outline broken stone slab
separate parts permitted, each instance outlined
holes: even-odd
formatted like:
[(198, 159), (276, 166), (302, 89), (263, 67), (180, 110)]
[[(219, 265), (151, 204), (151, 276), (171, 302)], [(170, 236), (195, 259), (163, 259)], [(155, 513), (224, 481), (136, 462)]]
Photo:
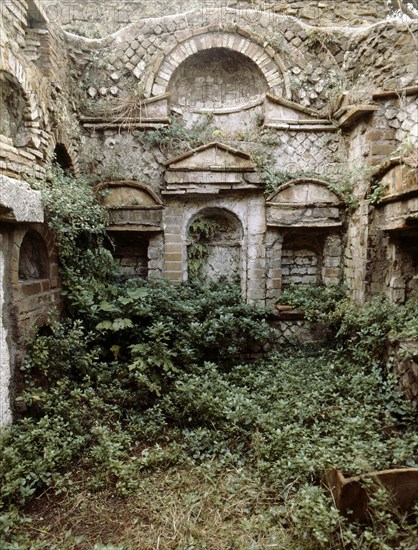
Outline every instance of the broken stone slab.
[(41, 199), (41, 193), (31, 189), (29, 185), (25, 182), (2, 175), (0, 175), (0, 209), (2, 212), (1, 220), (5, 221), (35, 223), (42, 223), (44, 220), (44, 216)]
[(394, 504), (403, 512), (407, 512), (412, 509), (413, 505), (418, 499), (418, 468), (398, 468), (368, 473), (346, 478), (339, 469), (334, 469), (328, 472), (325, 476), (323, 482), (326, 487), (331, 490), (334, 500), (336, 506), (343, 515), (349, 515), (350, 518), (362, 521), (368, 520), (368, 511), (369, 493), (375, 490), (379, 487), (384, 487), (390, 494)]
[(347, 110), (345, 114), (342, 115), (338, 122), (340, 128), (344, 129), (349, 128), (359, 121), (361, 119), (366, 116), (367, 116), (380, 109), (377, 105), (365, 105), (357, 105), (347, 106)]

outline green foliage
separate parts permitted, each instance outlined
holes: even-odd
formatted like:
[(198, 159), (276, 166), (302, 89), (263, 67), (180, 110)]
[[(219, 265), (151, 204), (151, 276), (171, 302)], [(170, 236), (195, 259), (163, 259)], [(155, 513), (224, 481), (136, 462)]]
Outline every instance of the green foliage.
[(209, 242), (215, 238), (222, 229), (222, 227), (219, 222), (220, 221), (206, 217), (197, 219), (190, 225), (189, 234), (190, 243), (188, 249), (188, 272), (189, 280), (192, 281), (198, 280), (202, 278), (202, 270), (209, 254)]
[(413, 339), (418, 333), (416, 316), (418, 297), (416, 292), (403, 307), (399, 307), (383, 297), (375, 297), (361, 307), (355, 304), (345, 297), (345, 288), (338, 286), (317, 286), (303, 287), (293, 286), (281, 294), (281, 301), (289, 304), (303, 312), (307, 320), (324, 324), (330, 331), (330, 339), (334, 347), (349, 354), (352, 360), (362, 361), (364, 365), (382, 364), (390, 341), (398, 339)]
[(277, 139), (274, 134), (268, 130), (264, 130), (261, 139), (263, 145), (252, 155), (262, 175), (265, 186), (265, 193), (267, 196), (275, 192), (284, 184), (296, 179), (311, 179), (324, 181), (330, 190), (342, 198), (348, 210), (354, 208), (358, 205), (358, 200), (353, 194), (353, 187), (356, 182), (360, 180), (369, 178), (371, 174), (371, 169), (363, 165), (357, 165), (347, 168), (346, 163), (333, 163), (325, 173), (305, 170), (289, 170), (277, 169), (274, 164), (271, 154), (268, 150), (268, 146), (277, 145)]
[(146, 143), (150, 146), (155, 146), (159, 147), (163, 154), (173, 156), (205, 144), (211, 141), (215, 138), (219, 136), (220, 131), (213, 125), (210, 118), (202, 122), (193, 124), (191, 127), (187, 127), (182, 120), (172, 119), (171, 123), (166, 127), (148, 132), (145, 137)]
[[(21, 530), (29, 529), (21, 508), (47, 487), (59, 495), (77, 491), (77, 473), (85, 472), (89, 492), (107, 491), (127, 499), (147, 473), (181, 465), (245, 472), (275, 491), (279, 505), (262, 520), (285, 524), (294, 548), (328, 548), (344, 546), (355, 548), (407, 548), (414, 537), (406, 518), (385, 504), (384, 495), (376, 493), (371, 502), (372, 525), (360, 526), (340, 516), (320, 483), (325, 470), (335, 466), (351, 474), (403, 465), (416, 466), (414, 450), (418, 444), (414, 413), (397, 389), (396, 380), (387, 372), (384, 353), (387, 341), (397, 335), (412, 334), (416, 323), (416, 301), (399, 308), (379, 298), (360, 308), (346, 300), (344, 289), (337, 287), (294, 288), (283, 294), (281, 299), (303, 310), (308, 321), (324, 323), (331, 334), (330, 345), (322, 348), (276, 351), (275, 334), (269, 324), (269, 312), (242, 303), (239, 287), (225, 281), (205, 285), (199, 282), (176, 286), (163, 281), (119, 280), (114, 276), (111, 263), (98, 261), (103, 244), (105, 219), (87, 186), (59, 174), (44, 188), (45, 200), (51, 225), (57, 232), (62, 266), (67, 282), (66, 301), (70, 318), (63, 323), (52, 322), (48, 335), (44, 332), (33, 339), (22, 372), (25, 384), (18, 401), (25, 417), (0, 433), (0, 547), (5, 548), (37, 548)], [(194, 224), (190, 235), (204, 244), (219, 232), (219, 224), (205, 221)], [(80, 184), (80, 202), (71, 199)], [(75, 538), (69, 535), (68, 549), (76, 545)]]
[[(267, 322), (267, 313), (242, 303), (237, 288), (227, 283), (174, 286), (163, 282), (130, 281), (94, 289), (83, 305), (83, 319), (52, 324), (50, 333), (34, 339), (24, 369), (26, 388), (19, 400), (26, 408), (26, 417), (2, 433), (0, 461), (0, 503), (8, 515), (12, 506), (29, 501), (41, 488), (52, 486), (56, 492), (72, 491), (70, 466), (74, 460), (89, 473), (88, 487), (94, 492), (112, 488), (121, 495), (130, 495), (144, 471), (190, 461), (195, 464), (216, 461), (220, 468), (245, 468), (254, 472), (282, 494), (291, 483), (292, 491), (283, 499), (284, 513), (296, 534), (302, 525), (316, 548), (327, 548), (339, 535), (346, 542), (361, 535), (373, 541), (396, 539), (380, 532), (386, 521), (399, 541), (410, 535), (406, 524), (385, 516), (375, 529), (365, 530), (340, 517), (318, 484), (325, 470), (335, 466), (352, 473), (413, 463), (413, 449), (418, 443), (412, 412), (397, 391), (395, 381), (379, 366), (380, 342), (393, 327), (395, 311), (379, 300), (362, 309), (350, 307), (339, 288), (312, 289), (307, 293), (297, 292), (293, 303), (310, 312), (309, 319), (331, 323), (335, 334), (332, 349), (271, 352), (275, 340)], [(5, 541), (13, 540), (10, 525), (1, 532)], [(69, 301), (84, 301), (75, 291), (68, 294)]]
[(42, 182), (32, 182), (32, 186), (41, 190), (46, 218), (49, 226), (53, 231), (56, 237), (62, 275), (66, 284), (80, 284), (86, 279), (92, 284), (92, 280), (107, 281), (115, 269), (111, 254), (104, 246), (106, 235), (105, 231), (108, 221), (107, 210), (99, 204), (88, 181), (84, 179), (77, 179), (66, 173), (58, 166), (52, 166), (48, 172), (46, 180)]

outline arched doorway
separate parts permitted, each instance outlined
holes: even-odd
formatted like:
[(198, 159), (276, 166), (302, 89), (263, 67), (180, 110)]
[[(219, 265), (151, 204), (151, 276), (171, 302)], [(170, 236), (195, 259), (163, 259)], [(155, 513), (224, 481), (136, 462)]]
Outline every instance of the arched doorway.
[(74, 175), (75, 171), (73, 161), (65, 145), (61, 143), (57, 143), (54, 150), (54, 158), (53, 160), (55, 164), (59, 165), (64, 172), (68, 174)]

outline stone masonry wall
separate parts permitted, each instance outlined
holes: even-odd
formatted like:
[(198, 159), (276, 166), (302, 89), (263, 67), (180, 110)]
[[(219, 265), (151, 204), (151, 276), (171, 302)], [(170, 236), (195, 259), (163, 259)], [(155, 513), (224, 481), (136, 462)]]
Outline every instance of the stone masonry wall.
[(117, 2), (92, 0), (45, 0), (45, 10), (50, 18), (60, 24), (67, 30), (93, 38), (97, 38), (116, 31), (125, 26), (143, 18), (158, 17), (195, 10), (199, 11), (203, 14), (219, 9), (225, 12), (229, 9), (233, 9), (240, 13), (249, 10), (259, 10), (274, 14), (287, 15), (304, 20), (313, 25), (361, 25), (383, 19), (391, 12), (391, 8), (385, 0), (342, 0), (338, 2), (331, 0), (316, 0), (308, 3), (303, 0), (190, 0), (186, 3), (175, 0), (157, 0), (153, 3), (142, 0), (121, 0)]
[[(128, 2), (5, 0), (0, 4), (0, 82), (4, 91), (1, 100), (0, 168), (7, 177), (0, 188), (0, 343), (2, 379), (0, 385), (0, 423), (10, 420), (10, 380), (30, 329), (43, 323), (50, 305), (60, 306), (60, 283), (53, 237), (42, 224), (42, 215), (19, 203), (19, 191), (29, 198), (30, 192), (18, 179), (43, 176), (56, 147), (63, 152), (72, 170), (102, 181), (132, 180), (147, 185), (158, 206), (159, 223), (150, 228), (151, 210), (126, 211), (114, 209), (114, 230), (119, 232), (119, 254), (125, 275), (165, 277), (179, 283), (187, 278), (188, 231), (193, 219), (208, 212), (236, 217), (242, 230), (240, 241), (213, 243), (207, 274), (211, 276), (225, 267), (225, 259), (239, 269), (243, 295), (249, 302), (275, 305), (282, 288), (290, 284), (338, 283), (344, 277), (353, 299), (359, 303), (380, 292), (401, 303), (413, 291), (417, 262), (416, 231), (411, 213), (417, 203), (412, 187), (402, 200), (379, 204), (372, 196), (375, 184), (370, 178), (388, 159), (418, 145), (416, 40), (418, 24), (410, 19), (385, 19), (392, 7), (386, 0), (302, 1), (193, 0), (185, 6), (177, 0), (135, 1)], [(299, 202), (274, 204), (280, 219), (267, 221), (266, 206), (274, 181), (284, 183), (299, 180), (306, 195)], [(18, 266), (29, 234), (46, 244), (46, 270), (27, 261), (28, 278)], [(320, 200), (309, 196), (309, 182), (321, 179), (335, 191), (334, 218)], [(203, 168), (192, 164), (200, 154), (192, 135), (198, 122), (204, 143), (213, 142), (214, 157)], [(302, 320), (281, 321), (283, 335), (301, 334)], [(386, 217), (407, 219), (399, 237), (385, 227)], [(400, 364), (405, 389), (415, 396), (410, 367)], [(174, 156), (189, 150), (186, 172), (176, 172)], [(282, 113), (271, 125), (266, 120), (267, 103), (271, 113)], [(71, 31), (90, 34), (91, 39), (63, 32), (60, 25)], [(150, 137), (152, 131), (160, 131), (166, 142)], [(230, 170), (218, 162), (221, 148)], [(342, 197), (349, 207), (345, 224)], [(171, 188), (167, 172), (179, 185)], [(271, 189), (263, 189), (262, 174)], [(130, 224), (130, 238), (122, 230)]]
[(395, 363), (395, 369), (400, 377), (400, 385), (406, 396), (413, 404), (418, 409), (418, 350), (417, 343), (412, 341), (402, 341), (393, 345), (390, 351)]
[[(12, 419), (16, 367), (23, 358), (27, 338), (34, 328), (45, 323), (52, 307), (61, 308), (61, 290), (54, 240), (44, 224), (40, 195), (20, 180), (28, 178), (44, 178), (46, 165), (51, 160), (56, 143), (61, 143), (71, 157), (75, 169), (77, 164), (75, 139), (78, 134), (78, 124), (69, 105), (67, 59), (61, 30), (50, 25), (43, 15), (42, 3), (32, 0), (6, 0), (0, 3), (0, 71), (2, 121), (0, 139), (0, 386), (0, 425)], [(30, 249), (21, 248), (24, 237), (32, 232), (35, 237)], [(46, 261), (37, 266), (38, 244), (46, 250)], [(20, 262), (25, 251), (30, 255), (26, 263)]]

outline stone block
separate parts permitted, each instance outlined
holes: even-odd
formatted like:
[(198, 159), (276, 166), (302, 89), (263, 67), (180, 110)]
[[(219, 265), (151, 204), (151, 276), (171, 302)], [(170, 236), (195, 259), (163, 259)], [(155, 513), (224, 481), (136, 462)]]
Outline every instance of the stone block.
[(164, 271), (164, 277), (171, 281), (175, 283), (179, 283), (183, 282), (183, 273), (179, 271)]
[(182, 252), (182, 246), (181, 244), (173, 243), (168, 243), (166, 242), (164, 247), (166, 255), (168, 253), (172, 253), (181, 254)]
[(179, 265), (182, 265), (183, 258), (183, 254), (178, 252), (176, 253), (167, 253), (164, 255), (164, 259), (166, 263), (166, 265), (170, 265), (170, 269), (172, 266), (173, 262)]

